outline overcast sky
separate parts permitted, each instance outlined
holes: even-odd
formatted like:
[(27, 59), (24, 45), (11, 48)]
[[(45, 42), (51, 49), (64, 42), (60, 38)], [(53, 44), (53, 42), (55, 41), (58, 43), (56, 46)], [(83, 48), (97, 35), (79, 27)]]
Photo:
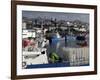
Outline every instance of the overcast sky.
[(51, 18), (49, 19), (54, 18), (55, 18), (59, 20), (69, 20), (70, 21), (79, 20), (84, 22), (89, 23), (89, 14), (77, 13), (68, 13), (54, 12), (46, 12), (32, 11), (22, 11), (22, 15), (23, 17), (34, 18), (40, 17), (45, 18)]

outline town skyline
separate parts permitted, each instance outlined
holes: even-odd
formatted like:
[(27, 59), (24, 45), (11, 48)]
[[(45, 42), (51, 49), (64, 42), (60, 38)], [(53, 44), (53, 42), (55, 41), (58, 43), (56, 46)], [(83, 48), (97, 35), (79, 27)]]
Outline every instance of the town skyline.
[(43, 12), (37, 11), (22, 11), (22, 17), (32, 18), (36, 18), (41, 17), (39, 18), (44, 18), (48, 19), (49, 18), (50, 19), (51, 18), (59, 20), (73, 21), (77, 20), (87, 23), (89, 23), (89, 14), (77, 13), (69, 13), (55, 12), (45, 12), (41, 11)]

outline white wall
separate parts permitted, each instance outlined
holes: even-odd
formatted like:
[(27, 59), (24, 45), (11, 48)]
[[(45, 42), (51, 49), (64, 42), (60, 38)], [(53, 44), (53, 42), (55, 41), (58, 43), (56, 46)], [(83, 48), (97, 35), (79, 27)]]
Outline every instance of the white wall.
[[(11, 38), (10, 40), (11, 37), (10, 35), (11, 33), (11, 28), (10, 30), (11, 26), (11, 19), (9, 18), (11, 18), (10, 14), (11, 16), (10, 9), (10, 0), (0, 0), (0, 80), (10, 80), (10, 73), (11, 73), (10, 69), (11, 71), (10, 67), (11, 63), (9, 62), (11, 62), (10, 58), (11, 60), (11, 54), (10, 47), (11, 41), (10, 43)], [(100, 80), (100, 63), (99, 65), (100, 57), (99, 59), (100, 55), (99, 53), (100, 51), (99, 49), (98, 52), (98, 75), (94, 75), (82, 76), (76, 76), (66, 77), (50, 78), (34, 79), (35, 80), (57, 80), (55, 79), (62, 80)], [(36, 1), (45, 1), (52, 2), (67, 3), (72, 3), (81, 4), (85, 4), (98, 5), (99, 9), (98, 10), (98, 23), (100, 22), (100, 0), (33, 0)], [(100, 33), (100, 26), (99, 28), (100, 24), (98, 24), (98, 33), (99, 35)], [(100, 45), (100, 42), (99, 42), (98, 43), (98, 50), (100, 46), (99, 43)], [(100, 41), (100, 38), (98, 34), (98, 42), (99, 41)]]

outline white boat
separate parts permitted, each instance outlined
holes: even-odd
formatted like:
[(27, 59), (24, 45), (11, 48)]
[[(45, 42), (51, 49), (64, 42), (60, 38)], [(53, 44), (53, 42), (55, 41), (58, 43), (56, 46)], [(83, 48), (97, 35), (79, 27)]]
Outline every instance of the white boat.
[[(46, 52), (46, 48), (39, 48), (39, 51), (38, 52), (36, 51), (27, 52), (29, 51), (23, 51), (23, 62), (27, 64), (25, 65), (23, 65), (27, 67), (27, 65), (31, 65), (40, 64), (47, 64), (48, 62), (47, 53)], [(24, 66), (23, 68), (25, 68)]]

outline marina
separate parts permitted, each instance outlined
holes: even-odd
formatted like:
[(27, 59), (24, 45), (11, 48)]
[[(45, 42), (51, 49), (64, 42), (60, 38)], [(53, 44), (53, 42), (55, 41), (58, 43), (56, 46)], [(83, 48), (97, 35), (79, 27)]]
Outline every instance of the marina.
[(88, 22), (83, 22), (79, 20), (67, 21), (69, 20), (60, 20), (56, 18), (45, 18), (39, 17), (31, 19), (32, 18), (23, 17), (22, 28), (22, 57), (22, 65), (23, 63), (22, 68), (27, 68), (25, 69), (33, 68), (58, 67), (63, 67), (80, 66), (88, 66), (89, 64), (89, 27), (88, 29), (89, 25)]

